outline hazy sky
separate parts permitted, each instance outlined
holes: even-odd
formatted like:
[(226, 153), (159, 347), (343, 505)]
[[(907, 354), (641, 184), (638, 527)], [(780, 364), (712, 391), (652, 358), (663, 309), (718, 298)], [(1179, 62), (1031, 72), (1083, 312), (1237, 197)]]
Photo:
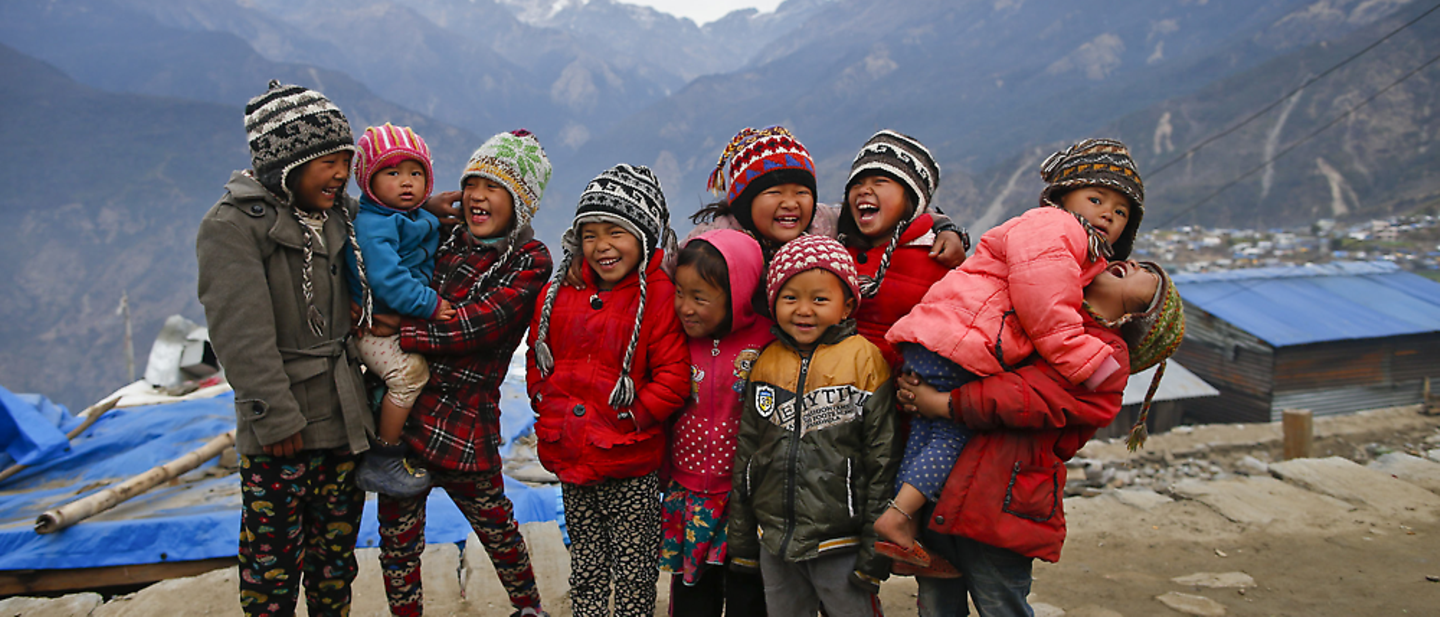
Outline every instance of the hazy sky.
[(629, 3), (650, 6), (667, 13), (682, 17), (687, 17), (701, 25), (719, 18), (734, 10), (745, 8), (756, 8), (763, 12), (773, 11), (782, 0), (623, 0)]

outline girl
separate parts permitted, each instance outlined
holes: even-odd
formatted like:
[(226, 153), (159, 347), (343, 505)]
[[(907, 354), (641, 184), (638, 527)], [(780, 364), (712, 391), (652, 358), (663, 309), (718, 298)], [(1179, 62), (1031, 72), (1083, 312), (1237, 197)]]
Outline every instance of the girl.
[(673, 284), (660, 268), (661, 247), (673, 247), (674, 237), (660, 184), (648, 168), (620, 164), (599, 174), (582, 192), (572, 227), (565, 233), (564, 273), (577, 255), (583, 259), (584, 292), (554, 281), (547, 286), (542, 306), (532, 323), (527, 361), (528, 392), (537, 415), (535, 427), (540, 462), (561, 480), (567, 527), (571, 538), (573, 610), (576, 617), (605, 616), (613, 592), (616, 617), (650, 616), (654, 609), (658, 571), (654, 564), (660, 543), (658, 471), (665, 451), (664, 422), (684, 404), (688, 391), (688, 352), (683, 331), (672, 305), (663, 301), (675, 295)]
[[(452, 228), (438, 255), (433, 285), (441, 299), (453, 304), (457, 317), (444, 321), (405, 318), (399, 328), (400, 348), (428, 356), (431, 378), (417, 399), (402, 439), (420, 456), (435, 485), (444, 489), (466, 517), (490, 556), (518, 617), (544, 615), (528, 553), (513, 515), (513, 504), (505, 497), (498, 445), (500, 388), (511, 357), (523, 337), (541, 290), (553, 267), (549, 252), (534, 236), (531, 224), (551, 175), (551, 165), (534, 134), (521, 130), (495, 135), (474, 152), (461, 176), (463, 225)], [(420, 566), (428, 488), (413, 497), (379, 496), (381, 560), (388, 601), (393, 615), (420, 615), (423, 603)], [(387, 321), (376, 315), (377, 325)]]
[(763, 583), (757, 575), (725, 570), (727, 513), (742, 398), (752, 365), (766, 345), (774, 339), (770, 321), (755, 313), (750, 300), (760, 288), (764, 265), (760, 245), (751, 237), (736, 230), (713, 230), (691, 240), (679, 254), (676, 267), (674, 308), (689, 339), (692, 384), (691, 395), (670, 428), (669, 484), (662, 507), (663, 540), (660, 555), (660, 569), (672, 573), (670, 616), (765, 615)]

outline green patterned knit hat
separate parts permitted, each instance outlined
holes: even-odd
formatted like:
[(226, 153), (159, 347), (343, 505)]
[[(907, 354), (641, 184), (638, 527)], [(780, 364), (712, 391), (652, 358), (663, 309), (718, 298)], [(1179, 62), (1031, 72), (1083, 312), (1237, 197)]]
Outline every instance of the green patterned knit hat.
[(1130, 374), (1136, 374), (1158, 364), (1145, 397), (1137, 422), (1132, 428), (1126, 444), (1132, 452), (1143, 444), (1147, 436), (1146, 422), (1153, 398), (1164, 375), (1165, 363), (1184, 340), (1185, 324), (1182, 299), (1172, 280), (1157, 263), (1140, 261), (1140, 266), (1156, 274), (1160, 280), (1155, 293), (1146, 311), (1129, 317), (1128, 322), (1120, 326), (1120, 333), (1130, 351)]
[(514, 202), (515, 230), (519, 230), (530, 224), (542, 198), (552, 174), (551, 163), (535, 135), (523, 129), (493, 135), (472, 154), (460, 180), (462, 186), (470, 177), (482, 177), (501, 183), (511, 194)]

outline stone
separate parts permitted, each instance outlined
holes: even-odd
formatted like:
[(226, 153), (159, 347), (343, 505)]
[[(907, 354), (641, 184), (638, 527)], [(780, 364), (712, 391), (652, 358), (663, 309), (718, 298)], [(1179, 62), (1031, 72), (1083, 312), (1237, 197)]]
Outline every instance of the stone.
[(1422, 458), (1399, 452), (1394, 452), (1384, 455), (1367, 464), (1367, 467), (1390, 475), (1440, 495), (1440, 463), (1433, 462)]
[(1440, 462), (1440, 448), (1428, 450), (1426, 454), (1426, 458), (1436, 462)]
[[(240, 617), (242, 613), (238, 599), (239, 589), (238, 567), (230, 567), (205, 573), (197, 576), (160, 581), (131, 594), (114, 598), (89, 613), (90, 617), (141, 617), (155, 615), (162, 615), (178, 617), (212, 615)], [(298, 605), (303, 614), (304, 602), (302, 597)]]
[(1226, 606), (1207, 597), (1176, 592), (1168, 592), (1155, 598), (1173, 610), (1189, 615), (1195, 615), (1201, 617), (1221, 617), (1227, 614)]
[(1320, 459), (1297, 459), (1270, 465), (1272, 473), (1290, 484), (1352, 503), (1369, 507), (1386, 514), (1404, 518), (1434, 520), (1440, 509), (1440, 496), (1376, 470), (1367, 468), (1339, 456)]
[(1265, 476), (1269, 474), (1269, 469), (1267, 464), (1247, 454), (1235, 463), (1236, 473), (1241, 475), (1260, 476)]
[(1304, 526), (1315, 523), (1340, 520), (1356, 508), (1352, 505), (1334, 498), (1309, 492), (1270, 477), (1244, 477), (1219, 482), (1184, 481), (1176, 484), (1169, 489), (1176, 496), (1201, 502), (1235, 523), (1250, 525)]
[(1067, 611), (1067, 617), (1124, 617), (1124, 615), (1113, 610), (1095, 605), (1087, 604)]
[(1184, 576), (1176, 577), (1171, 579), (1175, 584), (1208, 588), (1247, 588), (1256, 586), (1254, 579), (1248, 574), (1241, 572), (1214, 573), (1202, 572)]
[(88, 615), (103, 603), (103, 599), (98, 593), (86, 592), (63, 596), (59, 598), (13, 597), (0, 600), (0, 617), (68, 617), (74, 615)]
[(1165, 504), (1173, 503), (1173, 499), (1149, 489), (1121, 489), (1110, 493), (1111, 497), (1129, 506), (1142, 510), (1148, 511)]
[(1040, 602), (1032, 602), (1031, 607), (1034, 617), (1064, 617), (1067, 615), (1066, 611), (1058, 607), (1048, 604)]

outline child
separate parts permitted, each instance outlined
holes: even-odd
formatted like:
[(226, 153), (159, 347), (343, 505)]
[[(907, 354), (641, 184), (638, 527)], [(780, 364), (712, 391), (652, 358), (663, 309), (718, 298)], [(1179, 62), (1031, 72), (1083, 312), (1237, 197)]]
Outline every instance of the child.
[[(454, 317), (455, 310), (429, 286), (439, 241), (440, 223), (435, 215), (422, 208), (433, 187), (433, 171), (427, 144), (407, 127), (395, 127), (387, 123), (382, 127), (369, 127), (358, 141), (358, 153), (354, 161), (354, 176), (363, 193), (355, 223), (358, 258), (347, 259), (350, 268), (352, 297), (363, 309), (363, 322), (375, 314), (393, 314), (444, 321)], [(405, 458), (407, 449), (399, 437), (413, 403), (430, 377), (423, 356), (402, 352), (397, 336), (370, 336), (359, 337), (357, 346), (364, 364), (384, 380), (387, 391), (381, 402), (376, 440), (357, 473), (357, 484), (366, 491), (404, 497), (416, 495), (430, 486), (427, 471), (412, 467)]]
[[(940, 391), (910, 375), (900, 376), (900, 400), (910, 409), (940, 421), (961, 423), (976, 431), (957, 461), (932, 512), (926, 516), (925, 545), (953, 562), (965, 575), (960, 579), (982, 615), (1032, 615), (1026, 599), (1030, 592), (1033, 560), (1058, 561), (1066, 532), (1063, 492), (1067, 462), (1098, 430), (1111, 422), (1119, 411), (1127, 377), (1124, 371), (1112, 374), (1093, 389), (1076, 385), (1042, 358), (1017, 369), (970, 382), (952, 391)], [(1117, 261), (1085, 288), (1086, 310), (1083, 327), (1113, 348), (1115, 357), (1134, 374), (1165, 360), (1184, 338), (1183, 304), (1173, 284), (1156, 264)]]
[[(1074, 384), (1096, 385), (1121, 368), (1108, 344), (1084, 331), (1081, 310), (1083, 288), (1106, 267), (1106, 257), (1126, 257), (1143, 214), (1143, 184), (1123, 143), (1106, 139), (1088, 139), (1050, 157), (1040, 168), (1047, 185), (1041, 196), (1041, 205), (984, 234), (973, 258), (935, 284), (916, 307), (892, 327), (885, 338), (900, 347), (908, 371), (914, 371), (931, 384), (949, 391), (974, 378), (1011, 370), (1036, 351)], [(925, 566), (931, 562), (927, 553), (912, 541), (919, 528), (913, 516), (927, 500), (935, 500), (969, 432), (955, 423), (916, 421), (912, 425), (898, 481), (900, 488), (876, 527), (883, 540), (876, 549), (895, 559)]]
[(600, 173), (581, 193), (573, 224), (564, 237), (565, 255), (560, 271), (565, 272), (579, 253), (587, 289), (581, 291), (552, 280), (531, 329), (527, 389), (538, 418), (535, 425), (540, 463), (559, 477), (571, 544), (573, 613), (580, 617), (606, 614), (613, 590), (616, 616), (650, 616), (654, 610), (658, 572), (655, 561), (660, 545), (659, 469), (665, 449), (664, 422), (682, 406), (689, 391), (689, 360), (684, 333), (669, 298), (675, 294), (673, 285), (660, 268), (661, 249), (675, 243), (661, 186), (649, 169), (622, 164)]
[(761, 246), (746, 233), (724, 229), (704, 233), (687, 243), (677, 259), (674, 308), (689, 339), (692, 387), (691, 396), (670, 427), (669, 485), (662, 507), (663, 539), (659, 569), (673, 573), (669, 614), (675, 616), (765, 615), (763, 584), (758, 576), (725, 569), (727, 512), (743, 391), (751, 369), (761, 350), (772, 340), (771, 322), (755, 312), (750, 301), (765, 274)]
[[(435, 484), (444, 489), (471, 525), (488, 553), (518, 617), (544, 616), (525, 540), (520, 536), (510, 500), (505, 496), (499, 445), (500, 388), (513, 353), (523, 339), (542, 288), (552, 271), (552, 260), (546, 247), (535, 239), (531, 224), (551, 175), (551, 165), (535, 135), (521, 129), (493, 136), (473, 153), (461, 175), (463, 225), (452, 227), (438, 254), (433, 284), (441, 300), (452, 303), (457, 316), (445, 321), (405, 318), (398, 331), (401, 349), (428, 356), (432, 378), (420, 392), (404, 434), (405, 442), (419, 455)], [(383, 574), (390, 609), (393, 615), (420, 615), (422, 606), (420, 559), (423, 549), (428, 488), (417, 495), (403, 498), (382, 493), (378, 498)]]
[(345, 194), (355, 142), (344, 114), (319, 92), (271, 80), (267, 92), (247, 102), (245, 122), (253, 169), (233, 173), (219, 202), (206, 213), (197, 234), (198, 294), (206, 313), (212, 344), (234, 390), (237, 419), (236, 448), (240, 457), (243, 504), (238, 555), (241, 607), (246, 615), (293, 615), (302, 576), (309, 615), (338, 615), (348, 613), (357, 565), (353, 554), (365, 497), (351, 474), (374, 429), (365, 403), (358, 363), (346, 341), (351, 326), (345, 269), (339, 266), (350, 237), (353, 202)]
[(822, 606), (829, 617), (881, 614), (876, 592), (889, 570), (889, 560), (874, 554), (872, 523), (885, 508), (885, 497), (896, 467), (894, 392), (888, 367), (876, 346), (857, 335), (851, 315), (861, 301), (854, 262), (837, 241), (819, 236), (803, 236), (783, 246), (774, 257), (766, 279), (767, 297), (779, 327), (778, 340), (766, 347), (752, 369), (746, 394), (735, 462), (728, 537), (732, 568), (762, 571), (769, 615), (814, 615)]

